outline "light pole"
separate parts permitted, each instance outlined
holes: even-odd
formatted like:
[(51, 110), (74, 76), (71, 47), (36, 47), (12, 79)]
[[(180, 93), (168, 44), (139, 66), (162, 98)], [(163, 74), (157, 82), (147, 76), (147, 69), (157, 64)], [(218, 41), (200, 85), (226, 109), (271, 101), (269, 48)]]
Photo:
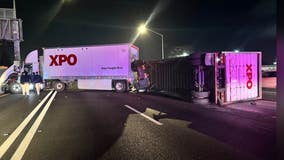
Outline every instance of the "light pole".
[(161, 47), (162, 55), (162, 59), (164, 59), (164, 40), (163, 36), (164, 38), (163, 34), (157, 32), (153, 30), (148, 28), (144, 25), (140, 25), (138, 29), (139, 34), (142, 34), (146, 32), (147, 31), (149, 31), (161, 37), (161, 43), (162, 43)]
[[(21, 38), (20, 34), (22, 33), (22, 28), (20, 27), (19, 26), (21, 22), (20, 22), (21, 20), (17, 21), (15, 21), (12, 23), (13, 29), (13, 36), (15, 37), (19, 37), (14, 40), (13, 39), (14, 45), (14, 64), (18, 66), (20, 65), (21, 58), (20, 51), (20, 46)], [(17, 19), (16, 16), (16, 4), (15, 0), (13, 0), (13, 19)]]

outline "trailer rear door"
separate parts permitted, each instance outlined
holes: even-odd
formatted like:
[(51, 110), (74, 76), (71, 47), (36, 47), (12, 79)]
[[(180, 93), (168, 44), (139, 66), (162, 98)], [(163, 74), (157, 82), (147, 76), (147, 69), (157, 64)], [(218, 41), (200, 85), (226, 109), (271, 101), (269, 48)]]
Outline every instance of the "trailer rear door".
[(261, 54), (260, 52), (256, 52), (252, 53), (253, 52), (245, 53), (232, 53), (228, 52), (230, 53), (224, 53), (225, 55), (225, 65), (226, 81), (225, 86), (226, 94), (225, 96), (226, 102), (232, 102), (245, 100), (254, 99), (261, 97), (261, 90), (260, 78), (261, 80), (260, 69), (261, 65), (260, 58)]

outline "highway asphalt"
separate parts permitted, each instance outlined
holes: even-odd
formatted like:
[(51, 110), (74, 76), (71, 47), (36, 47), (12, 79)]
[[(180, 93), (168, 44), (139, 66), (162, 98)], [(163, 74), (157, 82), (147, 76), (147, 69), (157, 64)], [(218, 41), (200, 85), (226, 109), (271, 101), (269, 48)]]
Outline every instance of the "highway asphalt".
[(251, 159), (267, 160), (276, 158), (276, 138), (275, 134), (276, 118), (276, 102), (260, 100), (255, 103), (246, 102), (222, 107), (212, 105), (199, 105), (171, 98), (145, 94), (119, 93), (104, 91), (83, 91), (67, 91), (58, 93), (54, 91), (45, 91), (39, 96), (32, 94), (28, 96), (8, 94), (0, 95), (0, 159), (50, 160), (56, 159), (65, 160), (80, 159), (84, 160), (93, 159), (164, 159), (183, 160), (198, 159), (206, 160), (211, 159), (221, 160), (226, 159)]

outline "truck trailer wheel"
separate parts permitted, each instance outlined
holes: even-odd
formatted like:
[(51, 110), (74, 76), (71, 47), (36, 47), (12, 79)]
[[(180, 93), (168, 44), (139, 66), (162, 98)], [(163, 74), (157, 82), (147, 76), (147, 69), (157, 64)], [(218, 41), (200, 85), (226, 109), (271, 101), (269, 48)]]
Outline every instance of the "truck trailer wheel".
[(59, 81), (55, 81), (54, 83), (53, 81), (53, 87), (56, 91), (60, 92), (64, 90), (65, 88), (65, 84), (63, 82)]
[(117, 93), (118, 92), (125, 92), (126, 90), (126, 83), (123, 81), (115, 81), (114, 86), (114, 87)]
[(15, 82), (11, 84), (9, 88), (10, 92), (14, 94), (18, 94), (22, 92), (22, 88), (20, 84), (20, 83)]

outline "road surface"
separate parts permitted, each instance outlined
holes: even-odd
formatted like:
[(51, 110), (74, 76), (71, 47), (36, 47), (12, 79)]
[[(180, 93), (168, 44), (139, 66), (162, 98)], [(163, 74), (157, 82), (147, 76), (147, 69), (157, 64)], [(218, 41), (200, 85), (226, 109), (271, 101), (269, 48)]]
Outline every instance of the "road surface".
[(260, 100), (253, 104), (248, 102), (221, 107), (213, 105), (199, 105), (165, 97), (143, 94), (109, 92), (105, 91), (68, 91), (58, 93), (54, 91), (45, 91), (39, 97), (33, 94), (29, 96), (6, 94), (0, 96), (0, 159), (48, 160), (55, 159), (65, 160), (80, 159), (86, 160), (91, 159), (127, 159), (131, 160), (138, 159), (172, 159), (176, 160), (181, 159), (187, 160), (192, 159), (198, 159), (203, 160), (214, 159), (218, 160), (225, 159), (231, 160), (236, 159), (257, 159), (261, 160), (275, 159), (275, 148), (276, 142), (275, 135), (276, 113), (276, 102)]

